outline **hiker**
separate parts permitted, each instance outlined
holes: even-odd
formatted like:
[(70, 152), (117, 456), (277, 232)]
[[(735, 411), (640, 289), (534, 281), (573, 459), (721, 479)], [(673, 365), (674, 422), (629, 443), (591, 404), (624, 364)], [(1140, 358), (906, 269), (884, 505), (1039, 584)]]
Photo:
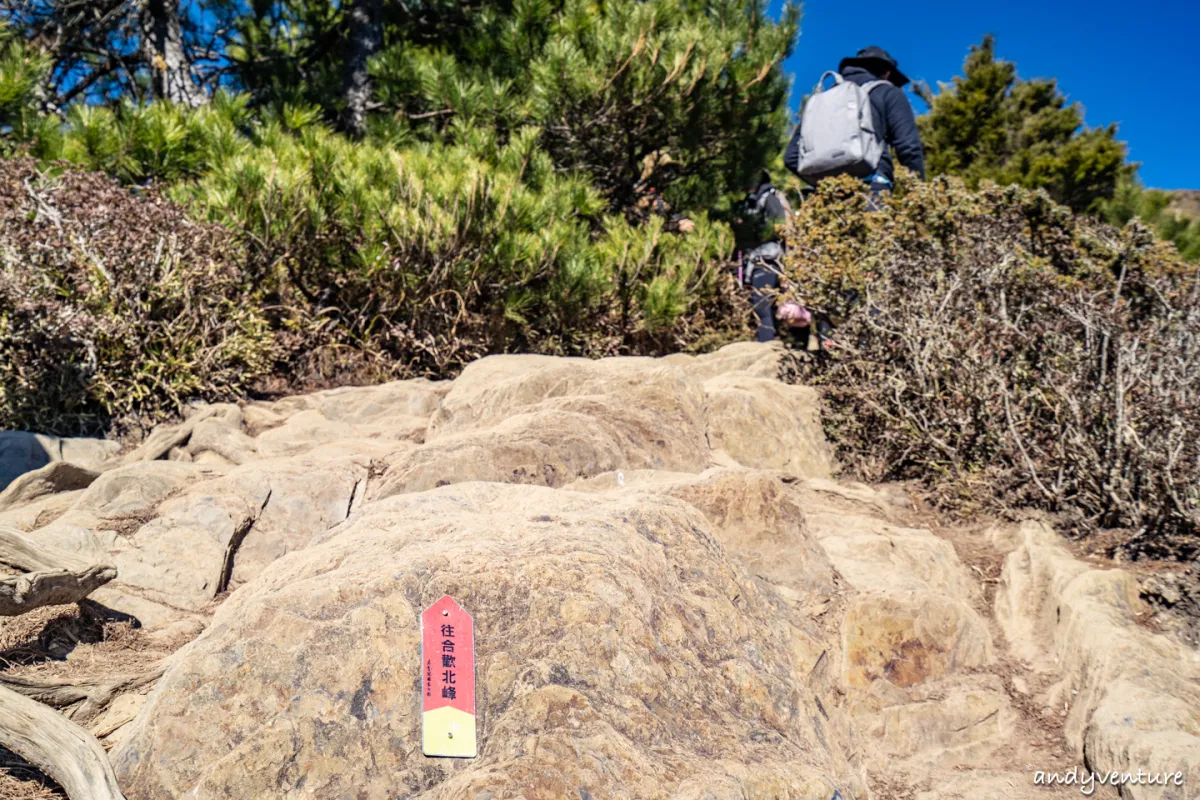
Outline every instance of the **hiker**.
[[(862, 179), (869, 190), (868, 211), (879, 211), (882, 206), (882, 195), (893, 189), (895, 174), (892, 150), (901, 163), (924, 180), (925, 173), (924, 151), (913, 111), (902, 89), (910, 80), (899, 69), (897, 60), (881, 48), (873, 46), (860, 50), (855, 56), (842, 59), (837, 73), (827, 72), (821, 78), (807, 102), (784, 155), (785, 166), (813, 187), (823, 178), (847, 174)], [(824, 352), (835, 347), (831, 338), (834, 312), (816, 314), (808, 349)], [(857, 291), (852, 290), (843, 298), (846, 311), (860, 301)], [(834, 82), (830, 88), (825, 88), (826, 79), (832, 77)], [(855, 109), (857, 113), (846, 114), (847, 108)]]
[[(860, 50), (856, 56), (842, 59), (837, 73), (825, 73), (811, 96), (785, 152), (784, 162), (789, 169), (812, 186), (825, 177), (847, 173), (862, 178), (871, 191), (870, 208), (877, 211), (880, 206), (880, 195), (891, 190), (894, 183), (893, 149), (900, 163), (924, 179), (925, 175), (924, 151), (912, 109), (902, 89), (910, 80), (898, 69), (898, 62), (882, 48), (872, 46)], [(869, 104), (870, 112), (858, 126), (843, 111), (852, 102), (864, 112)], [(827, 77), (834, 77), (835, 85), (829, 89), (821, 88)]]
[[(785, 196), (773, 186), (769, 173), (764, 170), (760, 174), (754, 187), (748, 191), (737, 225), (741, 248), (740, 269), (742, 283), (751, 288), (752, 305), (758, 321), (756, 337), (759, 342), (774, 341), (776, 334), (776, 313), (774, 299), (781, 285), (783, 246), (782, 228), (791, 213), (791, 208)], [(806, 311), (795, 303), (781, 305), (778, 317), (791, 327), (802, 327), (808, 324), (805, 317)]]

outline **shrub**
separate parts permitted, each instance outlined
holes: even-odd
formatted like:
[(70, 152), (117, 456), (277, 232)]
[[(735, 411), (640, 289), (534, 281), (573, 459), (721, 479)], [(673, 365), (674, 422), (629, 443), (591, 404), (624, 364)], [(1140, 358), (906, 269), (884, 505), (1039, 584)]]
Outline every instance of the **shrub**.
[[(670, 232), (661, 216), (635, 221), (606, 212), (607, 205), (584, 175), (556, 169), (538, 145), (537, 129), (521, 129), (502, 143), (483, 132), (466, 145), (354, 143), (326, 128), (310, 110), (291, 108), (253, 120), (242, 98), (222, 95), (203, 110), (161, 105), (73, 109), (63, 126), (42, 132), (29, 144), (30, 153), (107, 172), (136, 187), (131, 191), (96, 175), (70, 172), (46, 183), (27, 161), (13, 168), (5, 240), (12, 240), (4, 302), (28, 316), (30, 330), (70, 351), (88, 337), (50, 324), (63, 297), (87, 310), (96, 333), (121, 329), (128, 345), (99, 365), (75, 358), (41, 360), (16, 326), (6, 340), (30, 371), (24, 383), (8, 391), (6, 423), (66, 430), (103, 428), (116, 415), (160, 416), (194, 397), (232, 396), (235, 380), (182, 365), (161, 387), (106, 385), (115, 375), (135, 380), (213, 344), (142, 336), (142, 304), (208, 319), (207, 335), (244, 330), (259, 350), (247, 357), (236, 386), (277, 390), (425, 375), (444, 378), (480, 355), (513, 350), (580, 355), (663, 352), (719, 344), (743, 333), (748, 309), (722, 267), (731, 245), (728, 228), (699, 214), (689, 234)], [(165, 213), (164, 241), (183, 264), (182, 272), (155, 265), (158, 222), (143, 213)], [(29, 181), (50, 208), (61, 190), (72, 208), (62, 227), (36, 209)], [(102, 262), (125, 263), (114, 287), (92, 287), (93, 250)], [(215, 298), (200, 297), (209, 261), (222, 269)], [(198, 239), (171, 239), (171, 225), (205, 233)], [(156, 335), (168, 338), (183, 329), (164, 316)], [(134, 250), (108, 252), (127, 234), (136, 237)], [(84, 202), (84, 185), (97, 192), (98, 206)], [(182, 210), (209, 224), (188, 226)], [(21, 225), (27, 213), (38, 220), (27, 232)], [(204, 242), (199, 263), (187, 254)], [(62, 418), (50, 411), (61, 394)]]
[(44, 176), (30, 159), (0, 160), (0, 428), (21, 428), (71, 435), (101, 432), (112, 423), (151, 422), (178, 411), (190, 399), (229, 399), (242, 393), (271, 367), (272, 337), (253, 294), (244, 292), (237, 264), (242, 257), (223, 228), (189, 222), (181, 211), (150, 190), (137, 195), (101, 175), (69, 171)]
[(275, 122), (256, 129), (251, 147), (211, 166), (199, 181), (177, 185), (171, 194), (206, 219), (243, 232), (251, 255), (250, 278), (280, 306), (322, 322), (321, 333), (303, 348), (320, 347), (336, 324), (336, 341), (376, 354), (392, 375), (416, 371), (440, 376), (483, 354), (515, 349), (580, 354), (671, 349), (684, 345), (685, 322), (715, 298), (718, 287), (713, 267), (730, 248), (727, 229), (699, 217), (695, 232), (686, 235), (667, 234), (659, 217), (637, 225), (603, 213), (606, 204), (584, 176), (558, 171), (537, 145), (537, 130), (525, 128), (503, 146), (417, 145), (403, 149), (350, 141), (315, 124), (294, 133)]
[(1045, 192), (989, 186), (972, 194), (956, 179), (940, 178), (923, 185), (904, 182), (884, 213), (864, 214), (865, 200), (853, 181), (828, 182), (798, 212), (787, 269), (796, 293), (842, 322), (836, 336), (843, 349), (837, 357), (797, 361), (797, 377), (823, 387), (826, 426), (846, 467), (864, 480), (921, 479), (941, 505), (962, 511), (1037, 507), (1060, 513), (1079, 529), (1128, 527), (1130, 549), (1185, 556), (1195, 552), (1200, 507), (1200, 298), (1196, 270), (1136, 222), (1120, 230), (1075, 215), (1050, 201)]

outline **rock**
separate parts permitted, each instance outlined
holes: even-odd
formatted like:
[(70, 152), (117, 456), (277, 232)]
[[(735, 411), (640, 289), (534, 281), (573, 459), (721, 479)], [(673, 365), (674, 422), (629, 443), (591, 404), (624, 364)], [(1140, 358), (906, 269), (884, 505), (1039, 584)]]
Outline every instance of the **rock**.
[(425, 444), (396, 458), (373, 496), (378, 500), (398, 493), (419, 491), (461, 481), (482, 480), (556, 487), (608, 471), (644, 469), (699, 472), (709, 466), (710, 454), (705, 434), (704, 397), (701, 386), (679, 369), (660, 365), (650, 359), (588, 361), (527, 356), (494, 356), (468, 365), (431, 419)]
[(137, 694), (124, 694), (113, 700), (105, 710), (90, 723), (89, 730), (96, 737), (105, 740), (107, 745), (111, 747), (119, 746), (127, 734), (127, 725), (134, 720), (145, 706), (147, 699), (145, 695)]
[(565, 488), (581, 491), (602, 491), (611, 496), (628, 496), (639, 493), (663, 494), (685, 501), (704, 514), (721, 544), (751, 572), (786, 589), (785, 595), (796, 598), (807, 612), (816, 613), (824, 607), (836, 592), (836, 579), (830, 562), (809, 531), (804, 510), (793, 494), (776, 476), (758, 471), (716, 467), (698, 475), (641, 470), (621, 474), (609, 473), (572, 484)]
[(238, 426), (242, 419), (240, 410), (236, 405), (227, 404), (203, 405), (192, 408), (184, 422), (173, 425), (161, 426), (153, 431), (140, 446), (122, 456), (121, 463), (128, 464), (161, 459), (174, 449), (188, 443), (196, 426), (204, 421), (215, 418), (226, 421), (231, 426)]
[(240, 419), (236, 422), (210, 417), (195, 424), (188, 441), (186, 451), (192, 461), (200, 461), (201, 454), (212, 453), (220, 457), (226, 462), (236, 465), (244, 464), (256, 458), (258, 454), (258, 443), (240, 430)]
[(940, 773), (934, 785), (916, 795), (916, 800), (961, 800), (965, 798), (1003, 798), (1007, 800), (1063, 800), (1082, 796), (1076, 787), (1058, 792), (1034, 784), (1034, 771), (1005, 771), (997, 769), (982, 769), (974, 772)]
[[(1013, 758), (1018, 752), (1032, 758), (1037, 751), (1025, 742), (1018, 714), (1010, 704), (1002, 677), (990, 671), (996, 660), (988, 623), (977, 609), (978, 587), (950, 542), (925, 530), (897, 524), (907, 503), (899, 492), (813, 478), (796, 484), (795, 490), (812, 535), (851, 590), (841, 622), (841, 681), (847, 694), (846, 709), (869, 752), (870, 763), (887, 763), (884, 773), (908, 787), (936, 785), (951, 779), (957, 770), (991, 767), (998, 758)], [(975, 796), (1005, 796), (994, 787)], [(902, 794), (891, 783), (881, 796)]]
[(166, 461), (134, 462), (100, 475), (58, 519), (37, 531), (38, 541), (94, 561), (115, 564), (119, 578), (91, 595), (110, 610), (136, 618), (146, 628), (157, 628), (206, 611), (219, 593), (251, 579), (269, 562), (293, 550), (304, 548), (312, 537), (345, 520), (367, 477), (367, 465), (353, 459), (317, 459), (302, 457), (294, 459), (254, 461), (225, 473), (193, 463)]
[[(1179, 579), (1138, 582), (1120, 569), (1099, 570), (1072, 557), (1054, 531), (1037, 524), (929, 530), (904, 488), (833, 480), (812, 391), (779, 383), (780, 348), (741, 343), (704, 356), (588, 360), (498, 356), (471, 364), (454, 382), (405, 381), (246, 404), (197, 405), (182, 423), (157, 429), (130, 455), (74, 466), (57, 440), (0, 438), (35, 462), (29, 442), (55, 452), (0, 496), (0, 524), (18, 527), (39, 544), (118, 564), (119, 576), (90, 599), (142, 625), (134, 646), (175, 652), (150, 696), (123, 696), (95, 724), (110, 746), (127, 797), (582, 798), (923, 798), (1076, 796), (1033, 785), (1033, 769), (1182, 769), (1197, 786), (1200, 657), (1177, 639), (1147, 630), (1145, 596), (1164, 606), (1188, 602)], [(476, 616), (481, 757), (471, 761), (426, 760), (419, 751), (419, 613), (446, 592)], [(1171, 790), (1125, 787), (1135, 800), (1178, 800)], [(78, 662), (112, 652), (106, 643), (77, 645)], [(991, 631), (1004, 631), (1006, 655), (998, 658)], [(1008, 557), (998, 585), (992, 565)]]
[(703, 381), (721, 375), (742, 375), (754, 378), (778, 380), (783, 349), (777, 342), (766, 344), (751, 342), (737, 342), (710, 353), (694, 356), (680, 354), (664, 357), (661, 362), (679, 366), (691, 375)]
[(74, 491), (85, 488), (98, 477), (98, 473), (64, 461), (58, 461), (24, 474), (14, 479), (0, 495), (0, 512), (28, 504), (57, 493)]
[(751, 377), (735, 373), (715, 376), (703, 383), (707, 403), (708, 437), (713, 451), (728, 456), (736, 464), (757, 469), (778, 470), (790, 475), (811, 478), (829, 478), (832, 467), (832, 458), (822, 432), (819, 417), (819, 397), (812, 388), (786, 385), (774, 379)]
[(97, 471), (106, 466), (119, 450), (119, 444), (106, 440), (83, 438), (62, 438), (18, 431), (0, 431), (0, 492), (20, 476), (42, 468), (54, 462), (68, 462), (87, 471)]
[[(728, 794), (826, 799), (837, 785), (848, 796), (865, 796), (859, 768), (846, 760), (848, 733), (831, 705), (829, 721), (817, 708), (789, 645), (803, 620), (774, 594), (757, 586), (724, 554), (703, 514), (675, 498), (649, 495), (615, 498), (523, 486), (468, 483), (367, 504), (358, 516), (320, 538), (320, 543), (275, 562), (226, 601), (209, 628), (165, 675), (113, 761), (129, 799), (169, 796), (222, 797), (350, 796), (388, 798), (417, 791), (428, 797), (525, 796), (659, 797)], [(420, 753), (415, 687), (420, 685), (419, 613), (444, 592), (454, 595), (475, 617), (481, 755), (458, 765), (428, 762)]]
[(93, 482), (72, 509), (71, 517), (82, 524), (101, 523), (106, 519), (125, 517), (152, 517), (161, 502), (192, 484), (213, 477), (214, 472), (188, 463), (170, 462), (136, 462), (106, 472)]
[(0, 526), (5, 526), (21, 532), (30, 532), (52, 523), (68, 511), (79, 499), (84, 492), (81, 490), (50, 494), (0, 513)]
[(851, 708), (860, 733), (865, 740), (874, 742), (880, 752), (893, 762), (909, 759), (911, 763), (950, 769), (967, 766), (984, 767), (994, 766), (997, 751), (1007, 746), (1018, 722), (998, 677), (987, 676), (981, 680), (971, 676), (958, 676), (945, 680), (929, 682), (902, 698), (857, 694)]
[(930, 593), (906, 595), (872, 595), (860, 598), (849, 607), (843, 627), (843, 640), (846, 682), (852, 687), (866, 688), (878, 680), (884, 680), (896, 687), (907, 688), (963, 670), (985, 665), (994, 657), (986, 624), (976, 612), (964, 603)]
[[(1053, 706), (1069, 708), (1064, 728), (1068, 743), (1097, 772), (1121, 771), (1184, 772), (1186, 788), (1200, 786), (1200, 663), (1194, 652), (1165, 636), (1151, 634), (1135, 622), (1143, 610), (1136, 578), (1121, 569), (1097, 570), (1074, 558), (1050, 529), (1036, 522), (1027, 522), (1017, 532), (1023, 544), (1008, 555), (996, 599), (996, 613), (1013, 652), (1043, 672), (1062, 677), (1048, 701)], [(1131, 799), (1179, 800), (1187, 796), (1181, 787), (1125, 786), (1123, 790)]]
[(315, 462), (307, 459), (260, 461), (235, 469), (227, 475), (193, 485), (162, 503), (153, 518), (112, 549), (121, 583), (136, 587), (145, 598), (190, 611), (202, 611), (218, 593), (253, 578), (266, 564), (292, 550), (304, 548), (310, 539), (346, 519), (357, 484), (366, 477), (366, 467), (350, 461)]
[(871, 515), (848, 511), (829, 511), (809, 504), (806, 518), (813, 535), (842, 576), (852, 585), (862, 591), (877, 591), (930, 593), (969, 600), (975, 583), (967, 573), (951, 544), (926, 530), (907, 528), (891, 524)]
[(314, 410), (327, 420), (358, 426), (374, 425), (395, 426), (397, 420), (427, 419), (439, 406), (444, 396), (451, 388), (451, 381), (438, 382), (421, 379), (415, 379), (365, 387), (345, 387), (247, 407), (246, 414), (256, 407), (280, 420), (294, 417), (301, 411)]

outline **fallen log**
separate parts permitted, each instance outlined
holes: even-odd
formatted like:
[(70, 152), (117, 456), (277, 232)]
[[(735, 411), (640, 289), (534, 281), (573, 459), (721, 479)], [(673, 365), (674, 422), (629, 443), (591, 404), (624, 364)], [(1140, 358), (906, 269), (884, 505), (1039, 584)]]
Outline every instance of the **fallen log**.
[(91, 592), (116, 578), (116, 567), (100, 564), (88, 564), (73, 554), (38, 546), (22, 535), (9, 529), (0, 528), (0, 563), (26, 573), (0, 578), (0, 616), (15, 616), (43, 606), (75, 603), (86, 598)]
[(75, 554), (35, 544), (19, 532), (7, 527), (0, 527), (0, 564), (24, 572), (52, 571), (65, 569), (79, 571), (90, 565)]
[(117, 573), (115, 567), (94, 565), (80, 572), (59, 570), (21, 574), (0, 579), (0, 616), (16, 616), (43, 606), (77, 603), (96, 589), (114, 579)]
[[(72, 800), (124, 800), (105, 752), (94, 736), (50, 707), (26, 695), (52, 698), (71, 706), (71, 715), (92, 716), (105, 706), (122, 687), (137, 680), (112, 681), (73, 688), (55, 682), (5, 676), (0, 682), (0, 745), (16, 753), (57, 782)], [(0, 578), (0, 616), (15, 616), (42, 606), (77, 602), (118, 575), (115, 567), (86, 563), (75, 555), (38, 546), (14, 530), (0, 529), (0, 563), (23, 573)], [(21, 686), (24, 692), (14, 690), (11, 685)]]
[(94, 736), (47, 706), (4, 687), (0, 687), (0, 744), (19, 755), (55, 781), (72, 800), (125, 800), (103, 748)]
[(68, 717), (74, 720), (85, 722), (97, 715), (118, 695), (138, 689), (160, 678), (166, 669), (166, 662), (160, 662), (142, 673), (115, 677), (70, 680), (10, 675), (0, 672), (0, 688), (4, 688), (56, 708), (69, 710)]

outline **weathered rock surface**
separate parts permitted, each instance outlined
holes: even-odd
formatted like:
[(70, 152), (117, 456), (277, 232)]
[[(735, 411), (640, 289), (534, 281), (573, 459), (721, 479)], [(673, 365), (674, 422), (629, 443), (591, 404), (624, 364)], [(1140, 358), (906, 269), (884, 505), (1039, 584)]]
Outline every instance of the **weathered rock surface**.
[[(1071, 557), (1049, 530), (1031, 525), (992, 532), (928, 530), (902, 490), (835, 481), (813, 391), (777, 382), (778, 350), (744, 343), (706, 356), (591, 360), (498, 356), (472, 364), (453, 382), (408, 381), (256, 403), (201, 406), (122, 456), (109, 443), (67, 444), (0, 434), (11, 486), (0, 494), (0, 522), (39, 542), (118, 565), (118, 579), (93, 595), (100, 604), (135, 618), (160, 642), (204, 632), (173, 656), (151, 692), (125, 694), (88, 725), (106, 742), (128, 798), (765, 798), (878, 800), (1076, 796), (1079, 789), (1033, 786), (1034, 769), (1183, 769), (1190, 789), (1126, 787), (1125, 797), (1177, 800), (1200, 792), (1200, 697), (1195, 650), (1138, 626), (1137, 586), (1125, 572), (1098, 570)], [(419, 612), (447, 592), (475, 615), (480, 756), (470, 761), (427, 759), (420, 752)]]
[[(431, 790), (430, 797), (473, 797), (485, 788), (499, 796), (659, 796), (663, 787), (691, 785), (690, 797), (724, 786), (724, 792), (826, 799), (837, 786), (850, 796), (863, 795), (844, 726), (823, 718), (807, 685), (807, 652), (788, 646), (808, 622), (733, 566), (696, 508), (668, 497), (619, 499), (532, 487), (464, 483), (430, 492), (400, 495), (370, 505), (354, 520), (323, 536), (323, 542), (282, 560), (223, 604), (209, 629), (156, 689), (146, 714), (115, 759), (129, 796), (293, 796), (385, 798)], [(457, 770), (418, 756), (419, 611), (447, 592), (476, 613), (477, 667), (484, 736), (481, 759)]]
[(1018, 654), (1038, 671), (1056, 678), (1045, 695), (1046, 704), (1066, 708), (1065, 734), (1069, 745), (1096, 771), (1184, 773), (1185, 787), (1126, 786), (1124, 796), (1132, 798), (1195, 798), (1200, 790), (1200, 654), (1181, 643), (1138, 627), (1136, 619), (1145, 612), (1134, 576), (1122, 570), (1096, 570), (1072, 557), (1052, 531), (1040, 523), (1028, 522), (1007, 543), (1017, 545), (1005, 562), (1003, 584), (996, 601), (998, 618)]

